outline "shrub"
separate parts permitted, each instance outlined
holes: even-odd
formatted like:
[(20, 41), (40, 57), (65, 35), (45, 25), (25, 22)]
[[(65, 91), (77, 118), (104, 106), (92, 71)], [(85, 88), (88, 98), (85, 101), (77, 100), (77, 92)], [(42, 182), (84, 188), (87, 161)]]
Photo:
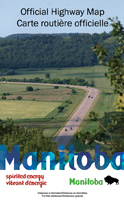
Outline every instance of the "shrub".
[(6, 93), (2, 93), (3, 96), (6, 96)]
[(69, 104), (72, 104), (72, 101), (68, 100), (64, 101)]
[(22, 100), (22, 97), (21, 96), (17, 96), (16, 100), (17, 99), (18, 100)]
[(10, 70), (6, 72), (3, 73), (6, 75), (15, 75), (15, 71), (14, 70)]
[(6, 100), (6, 96), (2, 96), (1, 98), (2, 100)]
[(29, 86), (27, 86), (26, 89), (26, 91), (33, 91), (33, 87)]
[(50, 74), (48, 73), (46, 73), (46, 78), (50, 78)]
[(4, 123), (3, 122), (0, 118), (0, 123)]
[(63, 106), (59, 106), (58, 108), (58, 112), (62, 112), (64, 108)]
[(1, 77), (0, 80), (1, 81), (6, 81), (6, 78), (5, 77)]
[(37, 99), (34, 98), (30, 101), (35, 101)]
[(28, 80), (25, 78), (23, 78), (23, 82), (26, 82)]
[(60, 87), (58, 86), (54, 86), (54, 89), (58, 89)]
[(76, 93), (75, 89), (72, 89), (72, 92), (73, 94)]

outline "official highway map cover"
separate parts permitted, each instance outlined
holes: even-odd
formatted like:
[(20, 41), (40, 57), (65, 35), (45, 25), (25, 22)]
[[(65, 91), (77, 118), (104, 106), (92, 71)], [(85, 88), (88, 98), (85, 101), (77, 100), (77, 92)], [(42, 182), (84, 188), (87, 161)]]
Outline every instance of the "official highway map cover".
[(48, 0), (44, 1), (37, 0), (23, 1), (5, 0), (0, 2), (0, 104), (0, 184), (1, 200), (5, 202), (19, 203), (19, 204), (27, 202), (33, 204), (34, 202), (38, 204), (45, 202), (64, 203), (74, 203), (78, 202), (85, 203), (111, 203), (115, 204), (123, 198), (124, 143), (124, 28), (124, 16), (123, 12), (124, 2), (121, 0), (117, 1), (107, 0), (103, 1), (93, 0), (83, 1), (79, 0), (75, 1), (66, 0), (60, 1), (55, 0), (53, 1)]

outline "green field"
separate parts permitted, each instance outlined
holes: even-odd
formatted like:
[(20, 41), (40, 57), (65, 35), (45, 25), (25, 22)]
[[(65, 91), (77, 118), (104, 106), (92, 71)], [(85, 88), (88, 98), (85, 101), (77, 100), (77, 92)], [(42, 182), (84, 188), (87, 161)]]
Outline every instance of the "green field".
[[(90, 82), (93, 80), (95, 84), (95, 88), (98, 88), (101, 92), (101, 93), (97, 102), (93, 108), (93, 110), (99, 113), (100, 118), (104, 117), (104, 112), (107, 112), (115, 110), (113, 106), (115, 96), (114, 95), (113, 87), (110, 85), (110, 81), (104, 76), (105, 72), (107, 72), (107, 68), (103, 66), (95, 66), (91, 67), (84, 67), (62, 68), (51, 68), (42, 70), (38, 69), (35, 71), (22, 69), (16, 71), (17, 75), (11, 76), (5, 76), (6, 79), (22, 79), (24, 78), (29, 79), (33, 79), (37, 77), (46, 79), (45, 73), (50, 73), (50, 78), (57, 78), (61, 79), (68, 78), (83, 78), (87, 81)], [(50, 112), (43, 118), (41, 120), (33, 121), (30, 120), (29, 122), (20, 120), (20, 125), (23, 126), (27, 125), (30, 127), (35, 127), (44, 126), (44, 135), (49, 137), (53, 137), (53, 136), (59, 128), (63, 126), (63, 125), (67, 120), (71, 113), (80, 102), (83, 98), (85, 94), (82, 90), (78, 90), (76, 97), (72, 95), (67, 95), (67, 93), (70, 90), (62, 87), (55, 91), (59, 92), (54, 92), (53, 86), (46, 86), (32, 85), (35, 91), (31, 93), (33, 99), (37, 94), (36, 100), (47, 101), (54, 101), (61, 102), (61, 105), (65, 104), (65, 100), (70, 99), (72, 102), (72, 104), (67, 106), (61, 114), (57, 114), (57, 108)], [(26, 93), (25, 89), (27, 85), (18, 85), (12, 84), (11, 85), (3, 83), (5, 84), (0, 84), (1, 89), (0, 90), (0, 95), (4, 92), (9, 92), (14, 95), (6, 96), (10, 99), (19, 95), (23, 96), (23, 100), (31, 100), (31, 98), (27, 98), (31, 95)], [(97, 128), (97, 123), (93, 122), (88, 123), (87, 118), (80, 124), (79, 130), (91, 130)], [(70, 140), (69, 144), (75, 144), (75, 151), (81, 151), (88, 148), (86, 147), (88, 146), (80, 144), (74, 137)], [(37, 92), (36, 90), (37, 88), (41, 89)], [(55, 98), (59, 95), (59, 99)], [(40, 100), (38, 98), (40, 94)], [(53, 117), (53, 119), (49, 118)], [(68, 144), (67, 147), (68, 149)]]
[[(22, 92), (27, 94), (26, 89), (26, 87), (29, 85), (25, 84), (13, 84), (1, 83), (0, 86), (0, 94), (9, 92), (10, 93), (17, 93)], [(53, 89), (53, 87), (51, 86), (45, 86), (45, 85), (41, 87), (41, 85), (30, 85), (32, 86), (34, 90), (39, 89), (37, 88), (44, 90), (49, 89)]]
[(11, 95), (7, 95), (6, 98), (9, 99), (16, 99), (17, 96), (23, 96), (21, 97), (25, 100), (31, 100), (35, 98), (36, 100), (47, 101), (61, 101), (61, 102), (65, 100), (67, 96), (67, 94), (69, 94), (71, 93), (71, 89), (63, 88), (64, 87), (59, 87), (59, 89), (54, 89), (54, 86), (36, 85), (30, 85), (33, 87), (34, 91), (30, 92), (32, 91), (27, 92), (26, 90), (27, 84), (16, 84), (0, 83), (0, 95), (2, 95), (4, 93), (8, 93)]
[[(5, 122), (7, 118), (13, 118), (14, 122), (19, 124), (19, 125), (23, 127), (28, 126), (29, 128), (36, 127), (44, 127), (44, 136), (52, 138), (56, 132), (66, 122), (74, 110), (78, 105), (80, 102), (84, 97), (86, 92), (84, 90), (78, 89), (76, 94), (71, 94), (72, 89), (64, 87), (59, 87), (58, 89), (54, 89), (54, 86), (36, 85), (31, 85), (35, 91), (31, 91), (27, 92), (26, 90), (27, 84), (16, 84), (0, 83), (0, 92), (1, 98), (3, 93), (8, 93), (10, 94), (6, 96), (6, 100), (0, 100), (1, 109), (0, 110), (0, 119), (1, 119)], [(57, 107), (61, 105), (65, 107), (63, 111), (62, 112), (58, 114), (58, 111)], [(21, 101), (17, 100), (17, 96), (22, 96), (22, 100)], [(73, 103), (70, 104), (66, 103), (67, 100), (69, 100)], [(36, 99), (33, 102), (32, 99)]]
[(38, 71), (31, 71), (31, 69), (26, 69), (16, 70), (16, 75), (10, 76), (3, 76), (7, 79), (21, 79), (23, 80), (24, 78), (29, 79), (33, 79), (36, 77), (38, 77), (42, 79), (46, 79), (46, 73), (50, 73), (50, 78), (57, 78), (61, 79), (68, 78), (82, 78), (89, 82), (90, 82), (93, 80), (94, 80), (96, 88), (98, 88), (105, 91), (106, 90), (110, 91), (114, 89), (110, 86), (110, 81), (104, 76), (105, 72), (107, 72), (108, 68), (103, 66), (92, 66), (90, 67), (76, 67), (58, 68), (45, 68), (44, 70), (36, 69)]
[(2, 101), (1, 99), (0, 104), (0, 116), (2, 120), (6, 120), (6, 118), (12, 118), (13, 120), (22, 119), (27, 119), (40, 118), (44, 118), (48, 113), (52, 111), (58, 106), (62, 103), (58, 102), (51, 102), (33, 101), (16, 101), (10, 100)]

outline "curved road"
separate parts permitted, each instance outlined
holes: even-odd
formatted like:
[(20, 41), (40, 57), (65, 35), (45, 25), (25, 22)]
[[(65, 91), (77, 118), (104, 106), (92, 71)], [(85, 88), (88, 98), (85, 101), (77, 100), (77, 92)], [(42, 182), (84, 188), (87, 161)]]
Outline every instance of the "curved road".
[[(61, 144), (62, 145), (66, 146), (69, 141), (84, 118), (86, 114), (90, 108), (93, 102), (97, 96), (99, 90), (94, 88), (89, 87), (87, 88), (83, 86), (66, 85), (58, 84), (51, 84), (39, 83), (35, 83), (17, 82), (5, 82), (8, 83), (24, 84), (28, 84), (35, 85), (33, 84), (40, 85), (48, 85), (57, 86), (55, 85), (62, 86), (66, 86), (78, 88), (87, 90), (88, 92), (87, 96), (85, 98), (82, 103), (66, 124), (55, 139), (53, 140), (56, 141), (57, 141), (57, 150)], [(90, 96), (88, 99), (89, 94)], [(66, 129), (67, 131), (64, 130)], [(71, 128), (73, 129), (70, 129)]]

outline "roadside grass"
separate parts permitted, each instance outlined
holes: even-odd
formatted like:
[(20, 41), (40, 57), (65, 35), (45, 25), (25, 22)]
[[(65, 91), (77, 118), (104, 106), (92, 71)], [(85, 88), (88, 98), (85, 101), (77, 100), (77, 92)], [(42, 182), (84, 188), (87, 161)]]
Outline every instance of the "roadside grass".
[[(115, 97), (113, 93), (109, 95), (105, 94), (100, 94), (99, 98), (96, 104), (93, 108), (92, 110), (99, 114), (99, 118), (101, 119), (104, 115), (104, 112), (108, 112), (113, 111), (116, 109), (113, 106), (113, 102)], [(75, 147), (75, 151), (78, 152), (85, 151), (87, 148), (89, 152), (90, 151), (94, 149), (95, 149), (95, 145), (99, 145), (98, 144), (94, 142), (91, 147), (90, 149), (88, 145), (81, 144), (78, 139), (77, 141), (75, 138), (75, 136), (73, 136), (66, 147), (66, 149), (69, 149), (69, 145), (72, 145), (72, 143)], [(91, 131), (95, 129), (98, 129), (99, 126), (98, 126), (97, 122), (88, 121), (88, 113), (85, 117), (85, 118), (81, 123), (78, 128), (76, 132), (81, 131)], [(101, 145), (100, 143), (101, 148), (107, 148), (106, 145)]]

